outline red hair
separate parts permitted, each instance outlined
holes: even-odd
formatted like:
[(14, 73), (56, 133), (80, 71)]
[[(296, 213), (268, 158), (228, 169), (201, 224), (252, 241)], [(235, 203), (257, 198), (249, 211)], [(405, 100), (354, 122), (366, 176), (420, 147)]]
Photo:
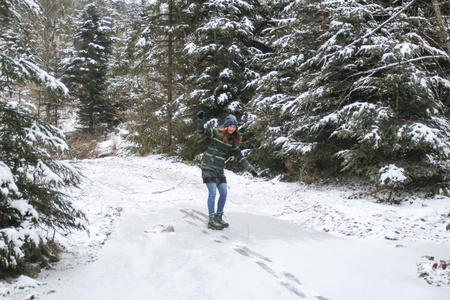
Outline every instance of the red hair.
[[(239, 146), (242, 141), (242, 137), (237, 129), (236, 127), (236, 129), (232, 135), (233, 137), (233, 143), (234, 147), (239, 147)], [(228, 132), (227, 127), (222, 129), (221, 130), (220, 136), (223, 142), (228, 143)]]

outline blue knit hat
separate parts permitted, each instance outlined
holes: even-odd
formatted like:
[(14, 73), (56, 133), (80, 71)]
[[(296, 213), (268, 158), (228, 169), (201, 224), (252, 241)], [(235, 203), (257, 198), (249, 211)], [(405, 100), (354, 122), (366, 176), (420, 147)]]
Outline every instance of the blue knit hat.
[(232, 116), (231, 114), (226, 117), (225, 122), (223, 126), (225, 128), (231, 125), (233, 125), (237, 126), (238, 124), (237, 118), (233, 115)]

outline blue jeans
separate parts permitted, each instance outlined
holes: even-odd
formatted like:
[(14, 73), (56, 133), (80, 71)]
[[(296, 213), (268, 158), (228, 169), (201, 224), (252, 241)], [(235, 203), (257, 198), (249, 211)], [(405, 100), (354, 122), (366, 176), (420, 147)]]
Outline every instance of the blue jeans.
[(227, 196), (227, 184), (225, 183), (218, 184), (216, 183), (206, 183), (207, 188), (209, 193), (208, 198), (208, 203), (207, 201), (209, 214), (215, 213), (215, 203), (216, 191), (218, 190), (220, 195), (219, 196), (218, 203), (217, 212), (223, 212)]

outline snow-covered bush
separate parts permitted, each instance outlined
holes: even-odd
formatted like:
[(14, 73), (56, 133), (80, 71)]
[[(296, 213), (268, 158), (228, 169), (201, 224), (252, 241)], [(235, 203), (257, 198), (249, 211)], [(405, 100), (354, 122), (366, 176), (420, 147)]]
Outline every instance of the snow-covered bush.
[(398, 200), (394, 198), (394, 194), (396, 190), (403, 189), (409, 180), (404, 168), (398, 167), (394, 164), (390, 164), (382, 167), (379, 171), (379, 179), (378, 183), (379, 191), (386, 190), (389, 192), (387, 198), (379, 201), (385, 201), (391, 203), (398, 203)]

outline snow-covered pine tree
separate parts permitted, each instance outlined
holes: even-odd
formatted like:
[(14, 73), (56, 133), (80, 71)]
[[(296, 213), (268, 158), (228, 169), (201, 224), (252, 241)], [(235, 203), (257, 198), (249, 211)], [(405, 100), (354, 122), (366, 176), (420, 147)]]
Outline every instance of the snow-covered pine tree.
[(1, 175), (0, 179), (2, 192), (0, 196), (0, 255), (1, 277), (18, 272), (24, 272), (26, 266), (32, 263), (42, 266), (54, 259), (56, 249), (47, 246), (48, 242), (52, 240), (56, 231), (63, 232), (73, 228), (83, 229), (82, 214), (72, 207), (70, 199), (61, 191), (64, 186), (77, 184), (78, 180), (78, 172), (69, 165), (54, 159), (51, 154), (61, 153), (68, 149), (64, 136), (57, 128), (42, 122), (37, 118), (27, 104), (16, 102), (0, 103), (0, 161)]
[(111, 25), (112, 21), (109, 16), (102, 16), (96, 2), (85, 4), (77, 17), (76, 28), (74, 34), (74, 47), (67, 50), (69, 52), (63, 62), (66, 70), (64, 82), (68, 85), (71, 91), (71, 95), (79, 102), (78, 111), (78, 118), (81, 125), (90, 132), (97, 130), (101, 131), (113, 124), (117, 121), (116, 112), (113, 103), (106, 93), (108, 81), (108, 65), (111, 53)]
[(162, 151), (172, 151), (175, 147), (173, 140), (175, 133), (175, 120), (181, 109), (178, 99), (185, 92), (186, 86), (183, 81), (188, 68), (186, 58), (183, 51), (187, 36), (190, 30), (189, 26), (190, 14), (188, 10), (191, 1), (177, 0), (160, 0), (142, 8), (142, 19), (134, 24), (134, 35), (130, 43), (129, 51), (132, 55), (134, 63), (132, 73), (140, 76), (144, 82), (142, 100), (137, 105), (136, 114), (130, 131), (138, 134), (134, 134), (133, 139), (140, 147), (139, 151), (144, 153), (151, 150)]
[[(289, 175), (290, 179), (297, 180), (306, 180), (313, 174), (306, 168), (305, 157), (299, 154), (310, 149), (310, 145), (304, 141), (299, 141), (292, 137), (291, 128), (297, 127), (301, 121), (298, 116), (288, 113), (301, 90), (295, 84), (299, 76), (299, 67), (313, 51), (321, 46), (321, 40), (319, 36), (325, 31), (328, 24), (327, 12), (316, 8), (321, 1), (315, 0), (298, 2), (287, 0), (275, 0), (267, 2), (271, 18), (261, 35), (261, 39), (267, 47), (266, 51), (255, 56), (254, 60), (257, 65), (257, 77), (248, 84), (255, 92), (246, 114), (246, 127), (252, 143), (255, 147), (251, 153), (252, 159), (263, 165), (268, 173), (276, 174), (281, 172)], [(298, 166), (302, 166), (301, 171), (297, 168)]]
[[(37, 15), (33, 14), (30, 19), (30, 25), (26, 26), (32, 30), (34, 37), (32, 45), (38, 60), (43, 68), (56, 78), (61, 78), (64, 70), (61, 65), (61, 59), (63, 55), (63, 49), (67, 48), (72, 32), (72, 20), (71, 15), (74, 13), (73, 0), (38, 0), (41, 9), (41, 13)], [(53, 89), (44, 88), (43, 86), (32, 89), (31, 96), (37, 100), (37, 106), (38, 114), (43, 117), (46, 121), (56, 126), (61, 116), (61, 111), (64, 109), (68, 99)]]
[(40, 121), (32, 112), (29, 105), (21, 101), (12, 101), (13, 98), (18, 98), (19, 86), (30, 81), (36, 84), (55, 89), (59, 89), (67, 93), (66, 87), (38, 66), (29, 48), (28, 40), (24, 40), (22, 17), (26, 12), (40, 13), (36, 2), (29, 0), (25, 1), (3, 2), (0, 11), (0, 81), (0, 277), (23, 272), (26, 265), (33, 264), (44, 264), (55, 256), (54, 249), (48, 245), (55, 232), (82, 227), (82, 214), (72, 207), (71, 200), (60, 190), (66, 186), (77, 184), (79, 174), (67, 164), (53, 159), (51, 154), (67, 150), (63, 134), (56, 128)]
[(261, 6), (258, 1), (249, 0), (245, 1), (237, 0), (211, 0), (202, 2), (197, 12), (198, 20), (197, 28), (189, 44), (186, 45), (186, 51), (194, 64), (190, 80), (192, 88), (189, 101), (190, 106), (197, 110), (202, 109), (208, 112), (209, 116), (223, 117), (228, 113), (233, 113), (240, 116), (243, 106), (251, 99), (252, 91), (245, 88), (248, 81), (252, 80), (255, 76), (251, 66), (254, 56), (261, 52), (257, 39), (259, 26), (263, 19), (260, 14)]
[(253, 89), (246, 84), (255, 78), (255, 55), (265, 51), (267, 47), (259, 40), (260, 33), (266, 20), (265, 5), (253, 0), (237, 1), (212, 0), (208, 1), (194, 1), (195, 5), (191, 6), (191, 12), (193, 19), (192, 27), (194, 31), (189, 37), (189, 42), (184, 46), (190, 61), (190, 74), (186, 82), (189, 88), (188, 92), (182, 100), (187, 108), (184, 112), (185, 120), (191, 120), (186, 123), (186, 128), (191, 128), (191, 135), (184, 134), (185, 139), (182, 145), (182, 156), (190, 160), (194, 159), (204, 149), (205, 143), (199, 143), (200, 136), (195, 133), (195, 115), (200, 110), (205, 110), (208, 119), (213, 119), (210, 125), (220, 126), (227, 114), (231, 113), (241, 119), (245, 105), (249, 102), (253, 94)]
[(118, 109), (118, 116), (123, 122), (125, 112), (133, 109), (139, 94), (138, 87), (141, 80), (136, 73), (132, 71), (132, 61), (128, 52), (128, 47), (132, 33), (132, 25), (138, 20), (140, 12), (137, 3), (123, 0), (110, 2), (111, 8), (109, 14), (113, 21), (113, 30), (114, 42), (112, 45), (112, 54), (110, 60), (110, 75), (108, 87), (108, 93)]
[[(315, 37), (321, 45), (317, 48), (317, 41), (305, 41), (291, 74), (296, 77), (291, 90), (279, 97), (276, 91), (272, 97), (260, 93), (254, 102), (279, 110), (282, 116), (288, 120), (282, 124), (274, 123), (272, 131), (264, 141), (278, 148), (277, 155), (287, 161), (294, 155), (297, 159), (295, 169), (304, 169), (322, 175), (345, 171), (367, 178), (382, 186), (401, 186), (407, 182), (419, 185), (437, 184), (448, 180), (446, 171), (441, 161), (448, 158), (450, 151), (449, 132), (450, 124), (444, 113), (449, 108), (446, 104), (450, 83), (444, 69), (449, 59), (448, 55), (435, 44), (432, 33), (438, 35), (430, 25), (428, 18), (414, 1), (403, 1), (403, 6), (387, 4), (383, 0), (364, 3), (357, 1), (327, 1), (299, 0), (288, 3), (283, 11), (284, 19), (299, 18), (298, 14), (318, 15), (318, 27), (310, 26), (305, 34)], [(270, 72), (260, 78), (268, 78)]]

